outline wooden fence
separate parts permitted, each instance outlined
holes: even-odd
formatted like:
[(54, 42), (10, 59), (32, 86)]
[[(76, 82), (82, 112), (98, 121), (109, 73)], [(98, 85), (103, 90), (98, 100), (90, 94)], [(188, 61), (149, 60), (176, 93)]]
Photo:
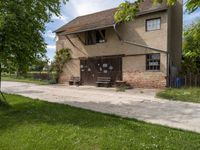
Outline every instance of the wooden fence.
[(181, 76), (172, 77), (170, 82), (170, 86), (173, 87), (178, 87), (176, 88), (181, 87), (200, 87), (200, 72), (199, 74), (195, 74), (189, 73), (188, 74)]

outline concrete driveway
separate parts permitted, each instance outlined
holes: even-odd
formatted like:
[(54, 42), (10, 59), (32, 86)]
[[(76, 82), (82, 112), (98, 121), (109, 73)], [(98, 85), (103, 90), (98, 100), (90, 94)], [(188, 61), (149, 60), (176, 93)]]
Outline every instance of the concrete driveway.
[(164, 100), (159, 99), (155, 98), (155, 93), (158, 91), (154, 89), (150, 90), (138, 89), (129, 90), (126, 92), (118, 92), (113, 88), (99, 88), (88, 86), (77, 87), (64, 85), (46, 85), (44, 86), (26, 83), (12, 82), (2, 82), (2, 87), (4, 92), (22, 95), (32, 98), (38, 98), (46, 101), (67, 104), (73, 106), (87, 109), (100, 112), (118, 115), (123, 117), (134, 118), (147, 122), (154, 123), (176, 128), (198, 132), (200, 133), (200, 104), (196, 104), (183, 102), (179, 102)]

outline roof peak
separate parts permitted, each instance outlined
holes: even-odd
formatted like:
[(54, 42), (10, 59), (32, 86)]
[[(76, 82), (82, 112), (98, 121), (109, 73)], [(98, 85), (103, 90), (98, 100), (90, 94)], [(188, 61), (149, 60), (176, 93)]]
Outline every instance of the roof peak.
[(113, 10), (113, 11), (117, 9), (119, 7), (115, 7), (113, 8), (107, 9), (99, 11), (92, 13), (87, 14), (78, 16), (75, 18), (74, 19), (81, 17), (85, 17), (90, 15), (94, 15), (100, 13), (104, 13), (104, 12)]

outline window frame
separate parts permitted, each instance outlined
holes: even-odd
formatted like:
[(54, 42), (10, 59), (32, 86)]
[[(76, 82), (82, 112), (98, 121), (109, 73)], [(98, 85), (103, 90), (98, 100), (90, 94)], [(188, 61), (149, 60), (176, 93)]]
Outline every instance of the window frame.
[[(150, 54), (146, 54), (146, 71), (156, 72), (160, 72), (161, 68), (161, 54), (159, 53), (148, 53)], [(153, 66), (155, 67), (157, 68), (152, 69), (150, 69), (150, 65), (148, 63), (151, 61), (155, 62), (159, 61), (159, 65), (157, 66)], [(148, 56), (150, 55), (154, 55), (155, 54), (159, 54), (159, 60), (157, 59), (149, 59)], [(157, 69), (158, 66), (160, 68)]]
[[(157, 30), (161, 30), (161, 17), (156, 17), (154, 18), (146, 19), (145, 22), (145, 28), (146, 32), (156, 31)], [(159, 29), (149, 30), (148, 29), (147, 22), (153, 20), (155, 20), (158, 19), (160, 20), (160, 25)]]

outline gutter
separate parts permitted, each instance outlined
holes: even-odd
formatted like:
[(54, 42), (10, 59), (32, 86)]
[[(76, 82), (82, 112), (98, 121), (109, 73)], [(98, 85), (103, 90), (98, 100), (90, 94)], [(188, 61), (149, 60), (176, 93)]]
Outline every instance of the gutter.
[(113, 24), (109, 24), (111, 25), (107, 25), (99, 27), (95, 27), (87, 29), (85, 29), (77, 31), (71, 32), (64, 32), (62, 33), (61, 31), (60, 35), (62, 36), (64, 35), (68, 35), (75, 34), (85, 32), (95, 30), (108, 28), (113, 26)]

